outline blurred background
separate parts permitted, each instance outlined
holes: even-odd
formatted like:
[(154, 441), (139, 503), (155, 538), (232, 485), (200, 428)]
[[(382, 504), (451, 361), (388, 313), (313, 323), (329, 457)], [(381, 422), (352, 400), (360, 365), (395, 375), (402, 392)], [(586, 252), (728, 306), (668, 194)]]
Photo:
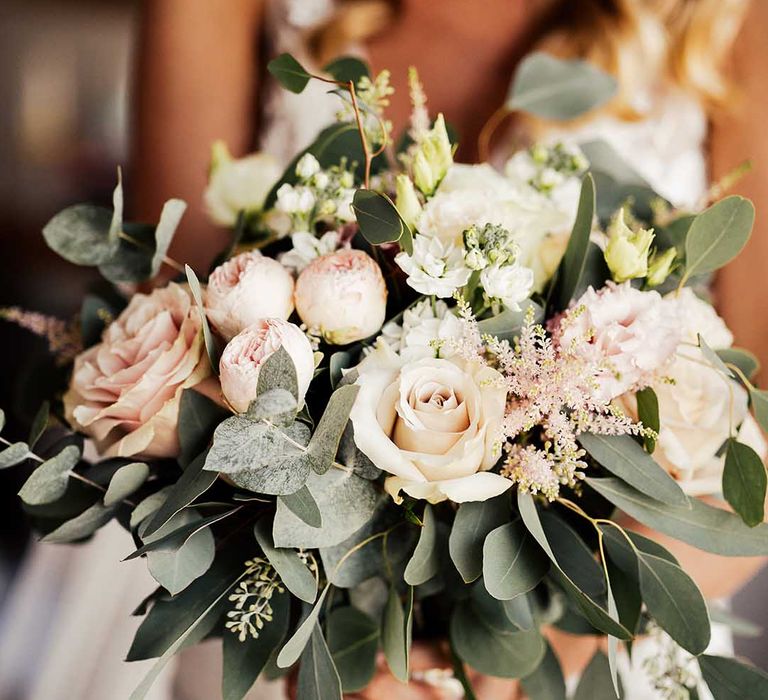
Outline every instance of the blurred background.
[[(65, 3), (41, 0), (4, 0), (0, 5), (0, 247), (0, 306), (14, 305), (68, 319), (77, 312), (84, 290), (96, 280), (86, 269), (70, 265), (46, 249), (40, 229), (53, 214), (70, 203), (88, 201), (109, 205), (118, 165), (129, 163), (129, 139), (132, 102), (131, 70), (136, 57), (137, 0), (69, 0)], [(36, 357), (45, 351), (43, 343), (13, 325), (0, 321), (0, 356), (4, 370), (0, 375), (0, 405), (7, 410), (7, 436), (23, 439), (35, 409)], [(31, 536), (15, 493), (27, 475), (20, 469), (0, 470), (0, 627), (3, 623), (3, 601)], [(768, 628), (768, 575), (765, 571), (734, 599), (734, 612)], [(764, 639), (737, 637), (737, 651), (768, 670), (768, 635)], [(132, 175), (128, 172), (125, 179), (127, 192), (131, 190)], [(115, 575), (119, 577), (120, 563), (115, 557)]]

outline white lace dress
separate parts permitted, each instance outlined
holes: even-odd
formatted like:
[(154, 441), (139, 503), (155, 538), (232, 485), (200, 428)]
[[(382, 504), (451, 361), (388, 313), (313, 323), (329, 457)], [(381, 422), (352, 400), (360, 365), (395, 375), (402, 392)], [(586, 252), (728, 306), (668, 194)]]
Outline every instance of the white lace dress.
[[(76, 547), (34, 545), (9, 597), (0, 624), (0, 699), (16, 697), (28, 700), (120, 700), (127, 697), (146, 671), (149, 663), (121, 663), (139, 619), (129, 617), (130, 611), (155, 586), (141, 561), (119, 562), (133, 548), (129, 537), (113, 522), (88, 545)], [(598, 117), (575, 130), (553, 132), (547, 137), (581, 142), (604, 140), (664, 197), (679, 205), (693, 205), (704, 193), (707, 179), (704, 146), (707, 124), (701, 105), (679, 93), (645, 98), (645, 119), (629, 123), (608, 117)], [(316, 133), (333, 121), (337, 105), (324, 86), (313, 83), (299, 96), (272, 86), (265, 108), (266, 126), (260, 137), (260, 147), (287, 163), (298, 150), (311, 143)], [(151, 693), (152, 700), (212, 700), (220, 695), (220, 653), (217, 645), (207, 644), (182, 654), (181, 661), (169, 667)], [(307, 30), (326, 18), (333, 8), (333, 0), (273, 0), (268, 7), (268, 34), (273, 55), (287, 50), (308, 66), (312, 63), (303, 41)], [(636, 643), (632, 664), (625, 658), (621, 660), (624, 685), (628, 700), (650, 700), (659, 697), (652, 689), (642, 668), (642, 659), (658, 654), (658, 647), (649, 642)], [(711, 649), (714, 653), (732, 653), (731, 637), (725, 627), (714, 625)], [(258, 682), (248, 698), (267, 700), (285, 697), (280, 685)], [(350, 53), (361, 54), (359, 47), (350, 47)]]

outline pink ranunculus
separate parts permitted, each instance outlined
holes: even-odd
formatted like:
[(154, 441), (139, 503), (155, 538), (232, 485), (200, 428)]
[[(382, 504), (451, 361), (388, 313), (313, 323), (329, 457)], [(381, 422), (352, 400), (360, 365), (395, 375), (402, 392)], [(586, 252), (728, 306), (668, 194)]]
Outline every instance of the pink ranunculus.
[(295, 325), (278, 318), (264, 318), (242, 331), (229, 342), (221, 356), (220, 365), (220, 377), (222, 393), (232, 408), (241, 413), (246, 411), (252, 401), (256, 398), (260, 369), (267, 359), (282, 346), (290, 356), (296, 371), (298, 387), (298, 401), (301, 406), (314, 373), (314, 354), (310, 343), (305, 334)]
[(230, 340), (241, 331), (264, 318), (276, 318), (287, 320), (293, 311), (294, 280), (290, 273), (278, 262), (255, 250), (240, 254), (217, 267), (209, 277), (205, 303), (207, 316), (214, 327), (226, 340)]
[(201, 391), (211, 388), (210, 367), (200, 330), (200, 316), (186, 288), (172, 283), (147, 295), (136, 294), (118, 318), (106, 328), (100, 343), (80, 354), (76, 359), (69, 389), (64, 397), (65, 416), (74, 427), (93, 438), (99, 452), (104, 456), (175, 457), (179, 451), (177, 428), (180, 400), (183, 389), (194, 387)]
[(608, 402), (630, 390), (641, 388), (653, 382), (673, 358), (681, 339), (680, 325), (678, 308), (668, 299), (663, 299), (656, 291), (641, 291), (632, 287), (629, 282), (619, 285), (610, 282), (597, 292), (591, 286), (568, 312), (556, 319), (551, 328), (556, 341), (564, 352), (586, 353), (587, 359), (596, 363), (601, 369), (597, 377), (598, 397)]

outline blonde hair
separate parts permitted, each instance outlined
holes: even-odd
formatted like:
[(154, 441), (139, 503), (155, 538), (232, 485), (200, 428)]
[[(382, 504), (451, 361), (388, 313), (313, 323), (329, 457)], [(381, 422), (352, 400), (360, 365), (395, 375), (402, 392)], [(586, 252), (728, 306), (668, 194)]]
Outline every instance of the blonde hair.
[[(725, 63), (741, 25), (749, 0), (563, 0), (554, 15), (554, 20), (536, 47), (562, 57), (580, 57), (592, 62), (617, 76), (620, 91), (608, 109), (625, 119), (640, 117), (631, 97), (641, 90), (659, 87), (674, 87), (686, 91), (710, 108), (724, 104), (731, 92), (725, 69)], [(385, 29), (393, 19), (397, 10), (397, 2), (378, 0), (349, 0), (338, 3), (338, 8), (329, 22), (315, 31), (311, 38), (312, 49), (319, 59), (325, 61), (341, 52), (351, 43), (360, 43)]]

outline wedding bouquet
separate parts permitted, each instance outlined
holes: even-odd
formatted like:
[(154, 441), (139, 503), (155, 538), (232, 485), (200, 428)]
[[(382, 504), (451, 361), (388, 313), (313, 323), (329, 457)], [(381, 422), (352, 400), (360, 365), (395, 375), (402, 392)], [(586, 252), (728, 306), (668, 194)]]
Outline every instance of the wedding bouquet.
[[(159, 587), (133, 614), (145, 616), (126, 658), (159, 660), (132, 698), (141, 698), (174, 653), (211, 635), (223, 638), (225, 699), (241, 699), (259, 675), (291, 674), (298, 697), (332, 699), (367, 687), (381, 651), (393, 676), (408, 682), (411, 639), (429, 639), (445, 650), (454, 675), (437, 678), (471, 698), (475, 673), (520, 679), (529, 698), (565, 698), (565, 681), (545, 629), (607, 637), (607, 654), (598, 651), (580, 681), (578, 698), (620, 696), (619, 646), (649, 633), (668, 646), (671, 667), (648, 669), (660, 694), (692, 698), (703, 681), (716, 698), (768, 698), (768, 675), (733, 659), (705, 654), (713, 615), (697, 587), (664, 546), (632, 530), (639, 523), (708, 552), (732, 556), (768, 555), (763, 429), (768, 427), (768, 394), (754, 386), (755, 358), (734, 346), (724, 323), (704, 297), (706, 277), (735, 257), (749, 238), (754, 214), (751, 202), (732, 195), (696, 213), (675, 210), (604, 144), (538, 143), (513, 155), (504, 168), (453, 163), (454, 143), (442, 115), (432, 119), (416, 72), (409, 76), (413, 109), (409, 132), (395, 148), (385, 110), (391, 90), (386, 72), (373, 77), (359, 59), (340, 58), (314, 77), (287, 53), (269, 63), (269, 71), (288, 91), (301, 92), (310, 80), (323, 80), (341, 101), (338, 118), (282, 172), (266, 153), (235, 160), (217, 143), (205, 199), (213, 220), (234, 230), (232, 242), (206, 278), (166, 256), (185, 203), (168, 201), (156, 226), (124, 221), (120, 183), (111, 209), (79, 204), (57, 214), (43, 230), (48, 246), (74, 264), (96, 267), (114, 288), (85, 297), (77, 326), (10, 308), (3, 316), (46, 336), (67, 380), (39, 412), (27, 443), (5, 444), (0, 466), (38, 462), (19, 494), (46, 542), (82, 541), (113, 518), (129, 530)], [(616, 89), (612, 78), (587, 64), (535, 54), (521, 64), (507, 106), (546, 120), (571, 119), (606, 102)], [(176, 280), (142, 293), (136, 285), (156, 278), (164, 263), (180, 273)], [(732, 509), (709, 506), (695, 496), (721, 492)]]

